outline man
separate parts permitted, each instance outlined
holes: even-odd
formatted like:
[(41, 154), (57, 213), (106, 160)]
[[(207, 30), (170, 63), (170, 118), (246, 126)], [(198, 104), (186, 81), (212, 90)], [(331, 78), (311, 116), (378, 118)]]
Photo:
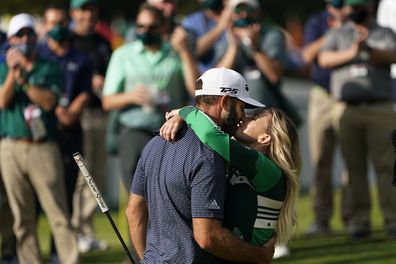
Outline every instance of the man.
[[(396, 2), (392, 0), (380, 0), (379, 3), (377, 11), (377, 21), (380, 26), (387, 27), (391, 28), (395, 33), (396, 31)], [(396, 103), (396, 64), (392, 64), (391, 68), (392, 86), (392, 99), (395, 105)]]
[[(17, 261), (16, 252), (16, 239), (12, 229), (13, 224), (14, 220), (12, 214), (8, 201), (4, 185), (1, 174), (1, 166), (0, 169), (0, 215), (2, 216), (0, 222), (0, 235), (1, 239), (0, 252), (0, 263), (4, 262), (8, 262)], [(6, 34), (0, 30), (0, 64), (5, 62), (6, 57), (5, 54), (8, 48), (8, 44)], [(1, 126), (1, 113), (0, 115), (0, 128)], [(1, 133), (0, 135), (0, 141), (1, 139)]]
[[(126, 212), (130, 229), (131, 239), (139, 257), (146, 263), (220, 263), (220, 258), (237, 262), (254, 263), (269, 263), (273, 253), (273, 241), (261, 248), (248, 244), (234, 235), (222, 225), (224, 207), (225, 171), (226, 166), (223, 159), (200, 142), (192, 130), (185, 126), (181, 131), (179, 139), (174, 143), (170, 143), (158, 136), (152, 139), (146, 146), (139, 161), (133, 181), (128, 207)], [(216, 68), (207, 71), (198, 79), (195, 93), (197, 107), (203, 111), (218, 125), (226, 132), (233, 134), (239, 121), (243, 117), (245, 104), (251, 106), (264, 106), (258, 102), (250, 98), (247, 85), (242, 76), (235, 71), (223, 68)]]
[(65, 173), (66, 194), (69, 213), (73, 215), (73, 197), (77, 179), (79, 174), (79, 170), (73, 159), (73, 154), (77, 152), (82, 152), (83, 139), (80, 118), (84, 108), (88, 104), (91, 92), (92, 65), (87, 56), (70, 46), (70, 32), (68, 28), (69, 23), (66, 9), (60, 5), (53, 4), (47, 7), (44, 13), (44, 26), (47, 36), (45, 42), (39, 44), (38, 51), (41, 57), (59, 64), (63, 73), (64, 84), (58, 104), (55, 111), (58, 121), (58, 125), (59, 135), (57, 139), (61, 152)]
[[(71, 45), (77, 50), (87, 54), (93, 65), (92, 86), (93, 93), (87, 106), (82, 113), (81, 123), (83, 130), (83, 152), (87, 165), (99, 188), (104, 186), (107, 156), (105, 149), (105, 139), (107, 124), (107, 115), (103, 110), (101, 104), (102, 91), (104, 82), (104, 78), (110, 58), (112, 50), (109, 42), (94, 31), (100, 14), (97, 0), (72, 0), (70, 3), (70, 15), (72, 19), (72, 31), (70, 39)], [(96, 202), (83, 178), (79, 177), (76, 187), (74, 200), (73, 225), (78, 227), (79, 249), (84, 252), (96, 249), (104, 249), (108, 247), (106, 241), (96, 241), (92, 220), (97, 207)]]
[(342, 154), (348, 171), (350, 196), (350, 213), (348, 217), (348, 230), (352, 239), (363, 239), (369, 237), (371, 233), (370, 212), (370, 192), (367, 174), (368, 167), (367, 158), (370, 157), (373, 163), (378, 182), (380, 202), (384, 215), (384, 223), (387, 234), (391, 239), (396, 239), (396, 194), (391, 185), (394, 156), (390, 138), (391, 132), (396, 128), (396, 117), (391, 98), (390, 64), (396, 62), (396, 35), (391, 29), (378, 26), (371, 16), (371, 7), (368, 0), (345, 0), (350, 20), (340, 28), (329, 32), (325, 38), (325, 44), (319, 55), (319, 64), (323, 67), (332, 68), (331, 83), (332, 94), (339, 102), (337, 110), (340, 116), (339, 123), (339, 137)]
[[(178, 6), (178, 0), (147, 0), (146, 2), (151, 5), (161, 10), (165, 18), (166, 28), (165, 38), (168, 40), (176, 26), (177, 26), (176, 17), (177, 10)], [(125, 43), (130, 42), (136, 40), (136, 25), (134, 22), (133, 24), (128, 26), (128, 30), (125, 34)]]
[(269, 107), (276, 107), (284, 110), (297, 126), (300, 124), (301, 120), (294, 105), (282, 94), (280, 83), (282, 79), (284, 70), (288, 62), (285, 37), (281, 30), (267, 25), (263, 26), (260, 23), (260, 8), (258, 0), (229, 0), (229, 7), (232, 12), (232, 25), (228, 30), (228, 45), (225, 52), (217, 63), (217, 67), (222, 67), (231, 68), (242, 74), (247, 81), (250, 89), (250, 93), (253, 98)]
[[(304, 46), (302, 50), (302, 56), (304, 63), (310, 65), (310, 77), (315, 86), (311, 88), (308, 103), (308, 115), (309, 143), (311, 158), (311, 162), (314, 174), (311, 184), (310, 192), (313, 202), (314, 221), (306, 232), (307, 235), (323, 235), (331, 232), (330, 222), (333, 211), (333, 184), (332, 180), (334, 153), (337, 144), (336, 125), (334, 113), (336, 102), (332, 97), (330, 93), (330, 69), (324, 69), (318, 65), (317, 59), (320, 49), (324, 46), (325, 33), (332, 28), (339, 28), (346, 19), (345, 11), (342, 0), (327, 0), (325, 10), (311, 16), (306, 23), (304, 31)], [(345, 223), (348, 212), (347, 208), (348, 204), (346, 188), (346, 176), (344, 172), (342, 175), (342, 200), (341, 204), (342, 218)]]
[(215, 66), (224, 51), (227, 43), (226, 30), (231, 25), (231, 10), (226, 6), (227, 0), (198, 0), (202, 7), (202, 9), (184, 18), (182, 22), (183, 29), (184, 27), (189, 35), (190, 42), (194, 48), (193, 49), (198, 61), (198, 66), (201, 73)]
[(39, 249), (36, 226), (36, 196), (48, 218), (54, 237), (57, 250), (62, 263), (77, 263), (79, 258), (76, 236), (71, 226), (69, 213), (67, 209), (63, 173), (59, 149), (55, 141), (56, 135), (56, 119), (54, 113), (54, 109), (62, 87), (62, 75), (57, 65), (38, 58), (35, 47), (37, 38), (34, 28), (33, 17), (27, 14), (20, 14), (13, 17), (10, 22), (7, 34), (9, 43), (11, 47), (6, 54), (6, 62), (0, 65), (0, 83), (1, 133), (3, 137), (0, 148), (1, 154), (1, 171), (11, 210), (14, 217), (14, 232), (17, 238), (17, 251), (19, 263), (38, 263), (42, 261)]
[(103, 106), (105, 110), (120, 110), (119, 155), (122, 172), (122, 179), (126, 189), (130, 189), (131, 179), (141, 152), (146, 143), (152, 138), (152, 131), (159, 128), (163, 122), (165, 112), (174, 107), (181, 107), (189, 101), (188, 93), (193, 94), (195, 81), (199, 74), (188, 45), (186, 32), (180, 27), (175, 30), (170, 38), (170, 43), (164, 39), (166, 32), (163, 15), (160, 10), (152, 6), (145, 4), (139, 10), (136, 22), (138, 39), (134, 42), (125, 45), (116, 50), (112, 56), (106, 76), (104, 89)]

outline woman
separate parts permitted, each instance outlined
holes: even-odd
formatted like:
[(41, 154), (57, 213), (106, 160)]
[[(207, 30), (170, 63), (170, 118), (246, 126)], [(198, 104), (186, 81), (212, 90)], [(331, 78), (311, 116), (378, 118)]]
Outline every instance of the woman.
[(160, 134), (167, 140), (174, 140), (177, 130), (181, 125), (181, 118), (190, 126), (201, 141), (219, 154), (231, 164), (228, 169), (227, 190), (224, 224), (242, 239), (257, 245), (261, 245), (271, 237), (276, 230), (278, 244), (285, 244), (290, 238), (293, 225), (296, 224), (296, 216), (293, 209), (299, 190), (299, 178), (301, 167), (297, 130), (288, 117), (280, 110), (275, 109), (261, 110), (253, 115), (244, 119), (239, 125), (235, 134), (236, 141), (219, 129), (205, 114), (194, 107), (186, 107), (179, 110), (174, 110), (166, 115), (167, 121), (160, 130)]

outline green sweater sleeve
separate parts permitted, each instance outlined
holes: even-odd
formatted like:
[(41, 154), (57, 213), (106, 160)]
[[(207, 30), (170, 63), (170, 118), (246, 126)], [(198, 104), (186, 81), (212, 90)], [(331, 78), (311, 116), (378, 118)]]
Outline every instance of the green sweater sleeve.
[(251, 149), (231, 139), (229, 135), (225, 133), (206, 115), (195, 107), (185, 107), (180, 110), (180, 115), (193, 130), (202, 143), (214, 150), (233, 166), (245, 174), (258, 192), (263, 192), (268, 190), (278, 182), (281, 177), (281, 170), (277, 165), (260, 152)]

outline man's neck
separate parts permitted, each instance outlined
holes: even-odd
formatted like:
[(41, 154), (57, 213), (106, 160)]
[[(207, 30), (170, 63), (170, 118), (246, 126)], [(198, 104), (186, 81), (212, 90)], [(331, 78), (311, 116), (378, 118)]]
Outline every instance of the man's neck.
[(84, 28), (76, 26), (73, 30), (78, 36), (87, 36), (93, 33), (93, 31), (88, 30)]
[(160, 50), (161, 48), (161, 44), (157, 44), (155, 45), (144, 45), (144, 48), (149, 51), (153, 53), (154, 53)]
[(195, 106), (211, 118), (217, 125), (221, 127), (222, 123), (221, 120), (221, 107), (218, 106), (218, 104), (211, 105), (203, 104), (198, 104)]

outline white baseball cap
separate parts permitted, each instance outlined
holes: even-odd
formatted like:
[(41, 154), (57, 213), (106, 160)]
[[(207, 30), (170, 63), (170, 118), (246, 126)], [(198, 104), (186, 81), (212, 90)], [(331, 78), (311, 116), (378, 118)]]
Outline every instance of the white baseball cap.
[(255, 8), (259, 8), (259, 2), (256, 0), (230, 0), (229, 3), (230, 7), (234, 8), (233, 9), (239, 5), (240, 4), (245, 4), (251, 6)]
[(246, 81), (242, 75), (235, 71), (230, 69), (224, 68), (212, 68), (203, 73), (198, 79), (202, 81), (202, 85), (201, 89), (195, 91), (195, 96), (204, 95), (213, 95), (224, 96), (226, 95), (237, 98), (242, 101), (246, 103), (245, 108), (264, 107), (263, 104), (249, 97), (249, 89), (247, 85)]
[(30, 28), (34, 30), (35, 26), (34, 19), (31, 15), (25, 13), (21, 13), (12, 17), (10, 21), (7, 33), (7, 37), (9, 38), (13, 36), (19, 32), (17, 31), (19, 31), (24, 28)]

